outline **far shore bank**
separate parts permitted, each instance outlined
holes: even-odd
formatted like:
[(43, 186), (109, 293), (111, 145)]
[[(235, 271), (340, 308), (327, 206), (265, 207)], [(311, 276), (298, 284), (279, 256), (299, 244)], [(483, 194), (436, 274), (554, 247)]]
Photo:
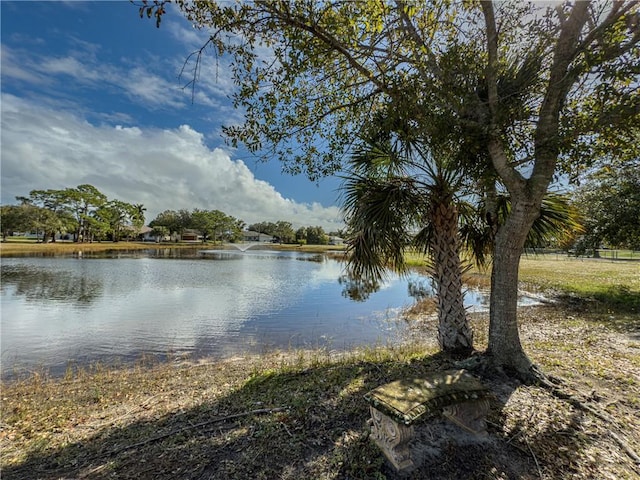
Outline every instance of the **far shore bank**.
[[(181, 242), (177, 243), (167, 242), (158, 243), (152, 242), (138, 242), (130, 241), (81, 243), (65, 241), (61, 241), (46, 243), (37, 243), (33, 241), (11, 241), (0, 242), (0, 256), (39, 254), (61, 255), (82, 252), (103, 252), (129, 250), (174, 249), (232, 249), (237, 248), (230, 244), (191, 242)], [(345, 249), (343, 245), (308, 245), (265, 243), (254, 245), (250, 249), (292, 250), (312, 253), (341, 252)], [(247, 245), (238, 242), (238, 246)]]

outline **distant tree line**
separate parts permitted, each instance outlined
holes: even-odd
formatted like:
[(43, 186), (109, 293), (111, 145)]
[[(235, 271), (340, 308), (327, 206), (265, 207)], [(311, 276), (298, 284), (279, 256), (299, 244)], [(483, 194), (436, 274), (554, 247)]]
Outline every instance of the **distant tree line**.
[(344, 237), (344, 232), (339, 230), (326, 233), (324, 229), (320, 226), (313, 226), (301, 227), (294, 231), (292, 224), (286, 221), (278, 221), (276, 222), (261, 222), (249, 225), (248, 230), (257, 232), (272, 236), (280, 243), (297, 243), (302, 244), (325, 245), (330, 242), (331, 237)]
[[(57, 238), (65, 237), (75, 242), (88, 242), (110, 240), (116, 242), (124, 238), (137, 238), (145, 224), (145, 207), (141, 204), (133, 204), (109, 198), (92, 185), (83, 184), (73, 188), (38, 190), (32, 190), (29, 195), (16, 197), (17, 204), (0, 206), (1, 233), (4, 240), (15, 233), (34, 233), (40, 242), (55, 242)], [(295, 231), (290, 222), (284, 221), (255, 223), (247, 227), (244, 221), (218, 210), (195, 209), (165, 210), (149, 223), (150, 234), (159, 239), (181, 240), (186, 230), (195, 231), (203, 242), (237, 242), (243, 239), (242, 231), (246, 229), (269, 235), (281, 243), (328, 244), (331, 236), (342, 236), (340, 231), (327, 233), (319, 226), (301, 227)]]
[[(57, 236), (67, 236), (76, 243), (108, 240), (115, 241), (137, 235), (145, 221), (145, 207), (141, 204), (132, 204), (115, 199), (111, 200), (92, 185), (84, 184), (74, 188), (39, 190), (32, 190), (27, 197), (17, 196), (18, 204), (0, 206), (0, 226), (3, 239), (15, 232), (35, 232), (39, 241), (55, 241)], [(578, 254), (596, 254), (599, 247), (640, 249), (640, 159), (626, 165), (610, 164), (601, 165), (583, 178), (580, 186), (570, 194), (571, 204), (579, 213), (580, 229), (564, 229), (564, 234), (551, 237), (544, 246), (574, 251)], [(168, 237), (180, 238), (186, 229), (195, 230), (203, 240), (236, 242), (242, 240), (242, 230), (246, 229), (272, 236), (277, 242), (322, 245), (329, 243), (331, 237), (347, 237), (344, 231), (325, 232), (321, 226), (301, 227), (295, 230), (290, 222), (284, 221), (255, 223), (247, 226), (243, 221), (218, 210), (167, 210), (158, 215), (149, 225), (154, 230), (150, 233), (160, 239)]]
[(300, 227), (295, 231), (291, 222), (281, 220), (274, 222), (260, 222), (248, 225), (243, 221), (218, 210), (205, 210), (195, 209), (191, 211), (183, 209), (180, 210), (167, 210), (161, 213), (148, 224), (152, 229), (151, 234), (159, 238), (181, 238), (187, 230), (197, 231), (202, 241), (238, 242), (243, 239), (242, 231), (247, 230), (271, 236), (276, 242), (288, 244), (296, 243), (303, 244), (325, 245), (329, 243), (331, 237), (340, 237), (343, 232), (337, 231), (326, 233), (322, 227), (318, 226)]
[(74, 188), (39, 190), (32, 190), (28, 195), (15, 197), (19, 204), (0, 206), (1, 228), (3, 239), (15, 232), (35, 232), (39, 242), (56, 241), (56, 235), (68, 235), (74, 242), (87, 242), (105, 240), (117, 241), (136, 233), (145, 223), (145, 207), (141, 204), (132, 204), (115, 199), (111, 200), (94, 186), (84, 183)]
[(245, 226), (245, 222), (219, 210), (204, 210), (196, 208), (191, 211), (185, 209), (177, 210), (165, 210), (148, 224), (152, 229), (151, 234), (159, 239), (171, 238), (177, 241), (182, 238), (187, 230), (192, 230), (197, 232), (203, 243), (209, 241), (234, 242), (242, 239), (242, 231)]
[(581, 212), (583, 232), (570, 239), (568, 247), (574, 249), (577, 255), (598, 255), (598, 248), (604, 247), (640, 250), (640, 157), (625, 164), (607, 163), (589, 173), (574, 193), (573, 198), (574, 205)]

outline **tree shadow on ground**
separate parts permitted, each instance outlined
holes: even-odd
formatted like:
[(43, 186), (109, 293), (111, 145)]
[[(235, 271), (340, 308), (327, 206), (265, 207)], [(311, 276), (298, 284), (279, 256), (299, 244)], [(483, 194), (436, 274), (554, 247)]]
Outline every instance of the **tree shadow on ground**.
[[(494, 393), (488, 438), (480, 441), (462, 434), (457, 427), (438, 419), (421, 424), (417, 430), (416, 448), (421, 449), (422, 463), (410, 473), (396, 473), (370, 439), (366, 422), (370, 413), (362, 396), (371, 389), (395, 379), (418, 377), (430, 371), (454, 368), (454, 362), (444, 355), (438, 354), (403, 362), (391, 360), (334, 363), (281, 371), (268, 370), (251, 376), (242, 386), (215, 400), (148, 421), (136, 421), (120, 428), (105, 428), (88, 439), (57, 449), (43, 448), (28, 455), (22, 463), (4, 468), (2, 472), (3, 479), (191, 479), (424, 479), (510, 479), (569, 478), (572, 474), (571, 459), (589, 440), (579, 435), (580, 414), (556, 415), (551, 419), (541, 417), (540, 410), (550, 417), (556, 404), (541, 409), (540, 399), (545, 395), (539, 390), (522, 391), (518, 384), (505, 379), (483, 379)], [(521, 404), (509, 405), (517, 392)], [(436, 448), (424, 447), (438, 438)], [(556, 452), (565, 452), (561, 463)], [(552, 443), (554, 451), (546, 451)], [(252, 411), (257, 413), (237, 416)]]
[[(593, 323), (601, 323), (614, 330), (627, 335), (634, 340), (640, 340), (640, 292), (631, 291), (625, 287), (619, 295), (625, 297), (625, 301), (621, 300), (617, 301), (609, 299), (601, 303), (598, 298), (592, 299), (586, 299), (569, 295), (557, 295), (555, 304), (570, 314), (577, 313), (583, 318)], [(620, 289), (612, 287), (613, 291), (618, 292)]]

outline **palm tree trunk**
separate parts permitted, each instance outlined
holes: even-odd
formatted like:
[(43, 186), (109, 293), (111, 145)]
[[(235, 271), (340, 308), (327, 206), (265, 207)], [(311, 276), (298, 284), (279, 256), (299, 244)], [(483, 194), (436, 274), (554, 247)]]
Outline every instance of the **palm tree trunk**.
[(458, 212), (450, 197), (434, 205), (432, 221), (434, 225), (434, 235), (432, 243), (434, 274), (438, 303), (438, 339), (440, 347), (444, 352), (458, 354), (469, 354), (473, 349), (473, 333), (470, 327), (463, 301), (462, 280), (462, 267), (460, 257), (460, 241), (458, 233)]

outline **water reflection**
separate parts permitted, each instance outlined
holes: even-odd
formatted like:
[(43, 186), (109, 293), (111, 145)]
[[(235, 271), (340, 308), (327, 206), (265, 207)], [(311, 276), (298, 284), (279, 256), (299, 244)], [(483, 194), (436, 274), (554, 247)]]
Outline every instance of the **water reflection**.
[(257, 250), (249, 252), (246, 250), (199, 250), (198, 253), (202, 258), (216, 260), (240, 260), (246, 257), (254, 259), (283, 260), (291, 260), (306, 261), (322, 263), (328, 258), (322, 254), (298, 252), (279, 251)]
[[(383, 282), (367, 279), (353, 277), (347, 274), (339, 275), (338, 282), (343, 286), (342, 295), (354, 301), (366, 301), (372, 293), (378, 292), (383, 286)], [(406, 277), (408, 295), (417, 301), (434, 296), (434, 291), (431, 280), (415, 274)]]
[(0, 269), (0, 291), (11, 290), (11, 295), (21, 296), (30, 302), (42, 302), (54, 300), (62, 301), (79, 306), (88, 305), (102, 294), (102, 282), (98, 279), (76, 274), (68, 271), (53, 271), (46, 269), (40, 269), (24, 265), (9, 265)]
[(367, 300), (371, 294), (379, 291), (381, 285), (379, 281), (352, 277), (348, 275), (341, 275), (338, 279), (339, 283), (343, 286), (342, 295), (345, 297), (355, 301), (362, 302)]
[[(143, 353), (158, 355), (185, 354), (194, 357), (221, 357), (246, 353), (259, 353), (271, 348), (319, 348), (342, 349), (395, 341), (403, 334), (405, 323), (399, 320), (403, 309), (431, 292), (429, 279), (417, 275), (401, 278), (391, 275), (384, 282), (365, 284), (344, 277), (343, 263), (324, 256), (299, 252), (239, 251), (151, 250), (144, 252), (117, 252), (110, 256), (86, 254), (81, 258), (66, 257), (2, 258), (0, 300), (2, 376), (10, 375), (15, 367), (29, 369), (43, 365), (55, 374), (63, 373), (68, 361), (83, 364), (96, 361), (135, 360)], [(486, 308), (487, 296), (478, 291), (469, 291), (464, 299), (467, 307)]]
[(69, 360), (76, 363), (136, 359), (142, 352), (163, 355), (170, 352), (197, 356), (223, 356), (262, 351), (268, 348), (328, 347), (338, 349), (393, 340), (400, 332), (396, 325), (389, 322), (414, 301), (407, 295), (406, 281), (393, 277), (365, 302), (354, 302), (343, 297), (338, 279), (342, 273), (342, 264), (324, 256), (299, 252), (233, 251), (203, 252), (151, 250), (147, 252), (115, 252), (111, 256), (86, 254), (82, 259), (70, 257), (3, 258), (1, 295), (2, 323), (1, 349), (3, 375), (11, 374), (14, 366), (29, 368), (44, 366), (60, 374)]
[(428, 298), (433, 297), (435, 293), (433, 286), (432, 280), (421, 277), (414, 277), (409, 280), (408, 285), (408, 292), (411, 297), (419, 301)]

